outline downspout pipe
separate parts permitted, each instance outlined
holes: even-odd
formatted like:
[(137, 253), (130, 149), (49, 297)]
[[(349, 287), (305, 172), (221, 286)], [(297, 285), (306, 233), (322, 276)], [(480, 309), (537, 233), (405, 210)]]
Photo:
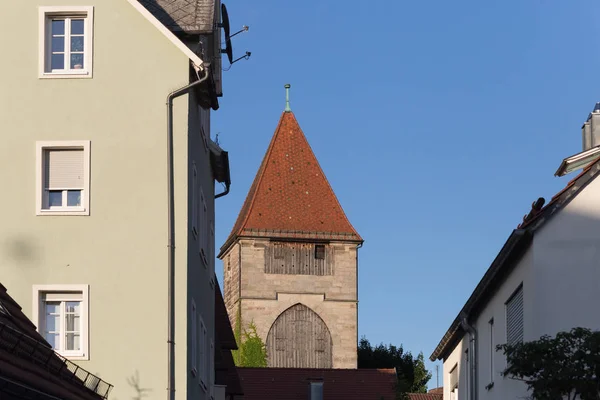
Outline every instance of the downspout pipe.
[[(198, 75), (198, 80), (172, 92), (167, 97), (167, 166), (168, 188), (168, 298), (168, 385), (167, 389), (168, 393), (168, 400), (175, 400), (175, 291), (175, 242), (174, 199), (174, 175), (173, 152), (173, 99), (189, 93), (195, 87), (199, 85), (209, 77), (209, 72), (206, 66), (203, 70), (204, 74), (202, 78)], [(200, 68), (194, 66), (197, 74)]]
[(477, 350), (478, 346), (477, 337), (477, 331), (474, 326), (470, 325), (468, 322), (467, 316), (464, 312), (461, 316), (461, 326), (469, 335), (469, 345), (470, 361), (469, 367), (470, 367), (468, 372), (470, 376), (470, 386), (468, 389), (470, 393), (469, 399), (473, 400), (477, 400), (478, 396), (478, 380), (477, 361), (478, 357)]

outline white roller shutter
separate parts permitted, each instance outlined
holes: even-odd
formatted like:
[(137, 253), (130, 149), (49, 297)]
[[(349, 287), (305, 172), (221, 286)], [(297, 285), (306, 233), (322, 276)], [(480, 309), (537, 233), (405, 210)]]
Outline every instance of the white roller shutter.
[(44, 151), (44, 181), (45, 189), (53, 190), (80, 189), (84, 189), (84, 153), (83, 149), (53, 149)]
[(506, 304), (506, 318), (507, 340), (507, 345), (513, 345), (523, 341), (523, 287), (521, 286), (513, 295)]

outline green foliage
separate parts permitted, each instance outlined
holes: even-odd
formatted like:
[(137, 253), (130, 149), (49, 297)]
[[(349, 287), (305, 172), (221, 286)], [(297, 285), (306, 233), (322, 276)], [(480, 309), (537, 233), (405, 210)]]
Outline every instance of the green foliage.
[(507, 368), (503, 371), (503, 375), (526, 382), (534, 400), (546, 400), (563, 399), (600, 400), (600, 332), (593, 332), (589, 329), (575, 328), (570, 331), (558, 333), (555, 338), (548, 336), (542, 336), (539, 340), (511, 345), (498, 345), (496, 350), (501, 350), (507, 358)]
[(255, 324), (252, 322), (247, 330), (244, 329), (242, 346), (240, 350), (240, 366), (247, 367), (267, 367), (267, 355), (265, 343), (262, 340), (258, 335)]
[(431, 377), (431, 373), (425, 368), (424, 357), (421, 352), (416, 358), (409, 352), (404, 352), (403, 347), (391, 345), (386, 346), (382, 343), (374, 347), (370, 343), (364, 336), (359, 342), (358, 353), (358, 368), (396, 368), (397, 376), (398, 380), (396, 389), (397, 395), (397, 399), (405, 399), (407, 393), (427, 393), (427, 384)]
[(256, 326), (252, 321), (249, 325), (247, 329), (242, 330), (241, 309), (238, 307), (234, 332), (235, 339), (238, 346), (238, 350), (232, 351), (235, 365), (241, 367), (267, 367), (267, 355), (265, 343), (262, 340), (258, 335)]

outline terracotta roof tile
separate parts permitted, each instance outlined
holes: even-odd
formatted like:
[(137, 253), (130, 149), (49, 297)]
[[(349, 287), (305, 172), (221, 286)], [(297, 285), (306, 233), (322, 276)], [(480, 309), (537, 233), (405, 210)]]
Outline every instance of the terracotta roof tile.
[(241, 378), (244, 394), (243, 400), (304, 400), (308, 398), (309, 382), (314, 381), (323, 382), (323, 399), (366, 400), (395, 400), (396, 369), (306, 369), (284, 368), (238, 368), (238, 372)]
[(221, 250), (225, 250), (234, 239), (239, 236), (290, 237), (299, 237), (311, 239), (343, 239), (351, 241), (363, 241), (350, 223), (317, 160), (293, 113), (285, 111), (279, 121), (278, 125), (253, 183), (252, 184), (230, 236)]
[(410, 393), (412, 394), (408, 394), (409, 400), (443, 400), (443, 393)]

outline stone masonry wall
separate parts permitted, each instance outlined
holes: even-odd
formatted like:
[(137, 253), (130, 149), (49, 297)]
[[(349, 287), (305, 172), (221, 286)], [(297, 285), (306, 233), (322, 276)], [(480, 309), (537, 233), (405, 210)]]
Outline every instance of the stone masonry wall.
[[(298, 303), (308, 306), (324, 320), (331, 334), (333, 342), (333, 368), (357, 368), (357, 287), (356, 244), (333, 244), (335, 251), (335, 268), (332, 276), (264, 274), (264, 249), (269, 240), (260, 240), (244, 239), (235, 244), (224, 257), (224, 297), (233, 326), (237, 310), (236, 305), (240, 297), (243, 326), (247, 326), (252, 320), (257, 326), (258, 333), (265, 342), (271, 326), (278, 316), (288, 308)], [(239, 291), (239, 274), (241, 274), (241, 295)], [(240, 246), (241, 244), (241, 271), (239, 267)]]
[(240, 246), (236, 243), (223, 258), (223, 274), (224, 272), (223, 294), (226, 307), (230, 320), (232, 326), (235, 331), (235, 323), (237, 312), (237, 305), (240, 297), (239, 288), (240, 267), (239, 262)]

